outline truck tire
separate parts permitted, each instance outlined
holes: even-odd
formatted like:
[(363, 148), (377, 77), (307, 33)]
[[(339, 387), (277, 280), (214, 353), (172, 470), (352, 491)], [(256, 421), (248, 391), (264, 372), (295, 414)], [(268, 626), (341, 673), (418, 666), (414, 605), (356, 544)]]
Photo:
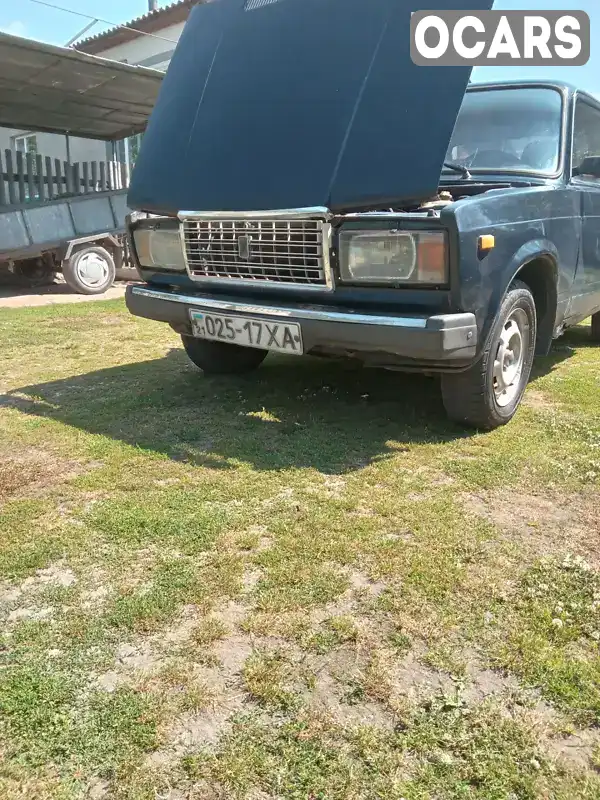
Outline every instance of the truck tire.
[(591, 338), (592, 342), (596, 343), (600, 343), (600, 311), (594, 314), (591, 319)]
[(535, 350), (537, 323), (535, 303), (529, 289), (523, 282), (515, 281), (508, 290), (489, 336), (482, 356), (478, 362), (466, 371), (442, 376), (442, 393), (444, 405), (449, 418), (466, 426), (484, 430), (490, 430), (508, 423), (514, 415), (521, 401), (530, 376)]
[(66, 282), (72, 290), (78, 293), (89, 295), (103, 294), (113, 284), (115, 277), (115, 262), (110, 252), (102, 246), (90, 245), (77, 250), (62, 264), (62, 271)]
[(245, 347), (237, 345), (207, 340), (191, 336), (182, 335), (182, 341), (187, 354), (191, 361), (206, 374), (239, 374), (251, 371), (258, 368), (264, 360), (267, 354), (266, 350)]
[(27, 288), (36, 288), (53, 283), (56, 277), (57, 271), (53, 266), (51, 262), (40, 257), (20, 261), (15, 263), (15, 269), (14, 274), (18, 284)]

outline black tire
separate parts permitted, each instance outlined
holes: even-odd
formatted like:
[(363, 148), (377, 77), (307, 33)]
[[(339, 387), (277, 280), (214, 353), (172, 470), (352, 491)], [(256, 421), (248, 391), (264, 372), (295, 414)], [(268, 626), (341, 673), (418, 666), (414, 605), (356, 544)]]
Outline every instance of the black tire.
[(600, 311), (592, 315), (591, 322), (591, 338), (592, 342), (596, 343), (600, 343)]
[[(70, 258), (64, 261), (62, 265), (62, 271), (66, 282), (71, 289), (78, 293), (89, 295), (103, 294), (115, 281), (115, 263), (113, 257), (109, 251), (103, 247), (92, 245), (94, 246), (85, 246), (71, 254)], [(91, 268), (86, 268), (86, 259), (92, 261)]]
[(268, 351), (260, 349), (250, 348), (232, 344), (213, 341), (185, 335), (181, 335), (182, 341), (187, 354), (194, 364), (207, 374), (242, 374), (258, 368), (264, 360)]
[[(489, 336), (481, 359), (465, 372), (442, 375), (442, 393), (444, 405), (449, 418), (462, 424), (482, 430), (490, 430), (508, 423), (513, 417), (521, 401), (530, 376), (535, 351), (537, 324), (535, 302), (528, 287), (523, 282), (515, 281), (507, 292)], [(494, 366), (501, 347), (501, 337), (512, 329), (513, 324), (518, 326), (521, 336), (521, 351), (523, 355), (520, 370), (506, 392), (506, 404), (501, 393), (497, 395), (496, 388), (501, 388), (494, 376)]]
[(17, 280), (18, 284), (27, 288), (37, 288), (46, 285), (52, 284), (56, 278), (57, 272), (50, 263), (42, 258), (34, 258), (21, 261), (16, 263), (14, 275)]

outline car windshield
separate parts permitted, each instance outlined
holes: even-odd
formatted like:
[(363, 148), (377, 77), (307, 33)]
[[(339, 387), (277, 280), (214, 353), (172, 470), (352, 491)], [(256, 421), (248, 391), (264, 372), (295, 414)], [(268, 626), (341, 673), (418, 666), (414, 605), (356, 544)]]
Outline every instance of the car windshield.
[(470, 170), (500, 171), (504, 170), (549, 173), (556, 173), (559, 164), (562, 112), (562, 96), (557, 90), (546, 88), (511, 88), (503, 89), (472, 91), (466, 94), (459, 113), (446, 160), (466, 167)]

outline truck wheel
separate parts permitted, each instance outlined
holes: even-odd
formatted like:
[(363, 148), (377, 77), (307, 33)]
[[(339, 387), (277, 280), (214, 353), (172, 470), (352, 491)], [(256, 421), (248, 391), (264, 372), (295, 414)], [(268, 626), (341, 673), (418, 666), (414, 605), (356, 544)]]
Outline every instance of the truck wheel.
[(592, 342), (596, 343), (600, 343), (600, 311), (592, 315), (591, 322), (591, 338)]
[(33, 258), (20, 261), (15, 264), (15, 276), (19, 284), (28, 288), (36, 288), (53, 283), (57, 273), (51, 263), (41, 258)]
[(251, 371), (259, 367), (267, 355), (267, 351), (259, 349), (245, 347), (237, 345), (206, 340), (192, 336), (182, 335), (182, 341), (187, 354), (193, 363), (207, 374), (238, 374)]
[(508, 423), (514, 415), (520, 403), (529, 379), (535, 351), (537, 320), (534, 300), (528, 287), (520, 281), (515, 281), (509, 289), (492, 329), (482, 357), (477, 363), (465, 372), (442, 375), (442, 392), (444, 405), (450, 419), (483, 430), (490, 430)]
[(62, 271), (66, 282), (73, 291), (83, 294), (92, 295), (103, 293), (113, 284), (115, 277), (115, 265), (113, 257), (104, 247), (95, 246), (86, 246), (74, 252), (62, 265)]

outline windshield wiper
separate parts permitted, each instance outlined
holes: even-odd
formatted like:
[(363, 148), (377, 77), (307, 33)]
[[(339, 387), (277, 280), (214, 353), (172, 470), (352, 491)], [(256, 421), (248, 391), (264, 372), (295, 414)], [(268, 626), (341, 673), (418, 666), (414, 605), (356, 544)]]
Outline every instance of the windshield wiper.
[(461, 174), (464, 179), (469, 180), (473, 177), (472, 176), (468, 169), (464, 166), (451, 161), (444, 161), (443, 166)]

